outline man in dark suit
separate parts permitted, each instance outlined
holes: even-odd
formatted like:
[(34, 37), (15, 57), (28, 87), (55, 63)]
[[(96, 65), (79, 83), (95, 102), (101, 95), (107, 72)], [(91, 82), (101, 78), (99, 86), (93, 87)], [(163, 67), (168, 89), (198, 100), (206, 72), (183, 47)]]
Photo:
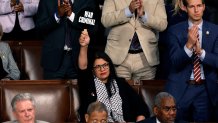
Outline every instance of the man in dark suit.
[(153, 111), (155, 116), (152, 117), (144, 120), (145, 121), (136, 122), (139, 123), (187, 123), (187, 122), (179, 120), (176, 120), (176, 114), (177, 110), (176, 105), (176, 101), (172, 95), (166, 92), (161, 92), (157, 94), (155, 98), (154, 103)]
[(170, 53), (170, 59), (172, 63), (171, 69), (166, 86), (166, 90), (170, 93), (176, 98), (178, 107), (177, 114), (177, 119), (189, 120), (197, 122), (202, 122), (211, 120), (211, 116), (214, 114), (210, 111), (215, 107), (217, 107), (218, 89), (217, 77), (218, 61), (218, 26), (208, 22), (202, 19), (203, 14), (205, 7), (204, 0), (183, 0), (183, 4), (188, 15), (188, 21), (183, 22), (171, 27), (168, 33), (168, 42)]
[[(88, 21), (84, 21), (85, 17), (82, 17), (83, 21), (79, 21), (81, 16), (83, 16), (81, 12), (85, 12), (86, 8), (90, 8), (87, 10), (94, 10), (92, 11), (86, 11), (88, 14), (85, 15), (88, 19), (93, 20), (92, 16), (96, 14), (94, 11), (98, 6), (94, 0), (40, 0), (40, 1), (36, 18), (36, 24), (37, 28), (43, 36), (44, 40), (43, 48), (42, 49), (41, 64), (43, 68), (44, 75), (44, 79), (77, 79), (77, 61), (79, 50), (79, 38), (80, 34), (83, 29), (83, 25), (80, 23)], [(94, 24), (91, 28), (94, 30), (98, 26)], [(90, 32), (89, 27), (85, 27), (89, 30)]]

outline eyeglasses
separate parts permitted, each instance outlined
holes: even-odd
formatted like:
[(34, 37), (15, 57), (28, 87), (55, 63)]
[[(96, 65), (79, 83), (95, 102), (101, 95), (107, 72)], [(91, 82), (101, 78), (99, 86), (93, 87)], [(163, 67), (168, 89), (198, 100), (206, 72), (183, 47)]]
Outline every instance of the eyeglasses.
[(101, 65), (97, 65), (93, 67), (94, 69), (99, 71), (103, 69), (108, 69), (109, 67), (109, 63), (105, 63)]
[(166, 112), (173, 111), (173, 112), (177, 111), (177, 108), (174, 106), (170, 107), (167, 106), (163, 107), (161, 109)]

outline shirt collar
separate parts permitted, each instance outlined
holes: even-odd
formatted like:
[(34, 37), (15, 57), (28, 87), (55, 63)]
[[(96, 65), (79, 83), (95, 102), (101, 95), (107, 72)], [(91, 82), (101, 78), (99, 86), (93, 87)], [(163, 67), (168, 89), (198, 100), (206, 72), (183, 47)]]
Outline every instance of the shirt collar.
[(156, 123), (161, 123), (158, 119), (157, 117), (156, 119)]
[(161, 123), (158, 119), (156, 116), (156, 123)]
[[(203, 19), (200, 24), (198, 26), (199, 30), (202, 31)], [(189, 27), (190, 29), (193, 25), (193, 24), (189, 19), (188, 22)]]

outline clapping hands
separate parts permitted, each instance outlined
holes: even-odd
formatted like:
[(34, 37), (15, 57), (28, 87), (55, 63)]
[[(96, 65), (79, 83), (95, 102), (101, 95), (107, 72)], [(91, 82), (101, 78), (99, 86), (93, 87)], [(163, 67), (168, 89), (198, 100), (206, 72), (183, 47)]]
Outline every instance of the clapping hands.
[(71, 4), (70, 6), (69, 0), (64, 0), (62, 4), (60, 1), (61, 0), (58, 0), (58, 16), (62, 17), (66, 15), (67, 16), (69, 17), (71, 15), (72, 11)]
[(11, 7), (13, 7), (15, 12), (20, 12), (24, 11), (24, 9), (23, 5), (19, 0), (18, 4), (16, 0), (11, 0), (11, 5), (10, 3)]
[(193, 25), (188, 31), (188, 40), (186, 44), (187, 48), (195, 50), (193, 51), (195, 52), (199, 55), (201, 55), (202, 51), (200, 44), (199, 37), (199, 31), (198, 33), (199, 29), (197, 25)]
[(144, 13), (143, 14), (144, 10), (143, 1), (141, 0), (132, 0), (129, 6), (130, 11), (133, 13), (136, 11), (138, 15), (138, 16), (142, 16)]

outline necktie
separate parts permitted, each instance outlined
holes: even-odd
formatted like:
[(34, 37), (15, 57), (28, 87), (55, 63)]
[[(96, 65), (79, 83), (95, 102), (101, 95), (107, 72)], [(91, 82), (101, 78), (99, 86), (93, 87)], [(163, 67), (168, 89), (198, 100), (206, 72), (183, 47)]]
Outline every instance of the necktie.
[(69, 23), (68, 25), (68, 20), (66, 18), (65, 31), (66, 29), (65, 36), (65, 45), (69, 48), (71, 48), (70, 35), (70, 28), (68, 27)]
[[(70, 32), (71, 34), (71, 28), (68, 26), (70, 26), (69, 21), (66, 17), (65, 20), (66, 18), (65, 22), (66, 20), (65, 29), (66, 33), (65, 34), (65, 44), (68, 48), (72, 48), (71, 43), (71, 37)], [(69, 0), (69, 2), (72, 8), (72, 4), (71, 0)], [(63, 0), (61, 0), (61, 1), (62, 1)]]
[(138, 37), (136, 32), (135, 32), (133, 37), (132, 40), (130, 50), (137, 50), (141, 49), (141, 48)]
[[(201, 80), (201, 76), (200, 63), (200, 59), (198, 55), (197, 55), (195, 51), (193, 52), (194, 58), (194, 63), (193, 61), (194, 66), (193, 70), (194, 69), (193, 71), (194, 75), (194, 79), (197, 83), (198, 82)], [(198, 43), (199, 41), (199, 34), (198, 36)]]

